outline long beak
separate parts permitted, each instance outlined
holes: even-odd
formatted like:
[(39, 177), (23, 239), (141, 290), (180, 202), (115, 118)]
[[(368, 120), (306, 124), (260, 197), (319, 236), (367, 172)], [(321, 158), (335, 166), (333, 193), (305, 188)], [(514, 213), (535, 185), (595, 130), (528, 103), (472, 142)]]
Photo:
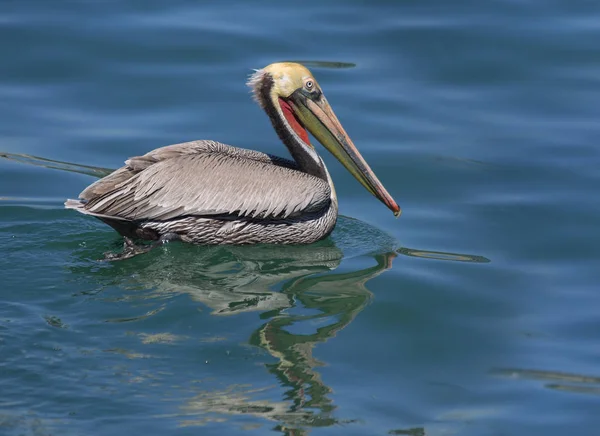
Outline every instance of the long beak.
[(297, 116), (303, 124), (317, 140), (335, 156), (356, 179), (372, 194), (381, 201), (398, 217), (401, 213), (401, 209), (376, 176), (359, 152), (345, 131), (323, 95), (315, 102), (299, 90), (290, 95)]

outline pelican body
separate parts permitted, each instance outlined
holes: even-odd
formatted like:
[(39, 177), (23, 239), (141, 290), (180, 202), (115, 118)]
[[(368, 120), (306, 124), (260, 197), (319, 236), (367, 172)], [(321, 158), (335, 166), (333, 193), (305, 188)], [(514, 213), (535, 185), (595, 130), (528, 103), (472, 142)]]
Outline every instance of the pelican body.
[(79, 196), (80, 200), (67, 200), (65, 206), (101, 220), (127, 238), (159, 241), (176, 239), (195, 244), (309, 244), (327, 237), (335, 227), (338, 211), (338, 202), (331, 178), (323, 161), (310, 143), (307, 130), (339, 160), (367, 190), (379, 199), (398, 216), (401, 210), (361, 156), (333, 112), (314, 77), (306, 67), (295, 63), (275, 63), (255, 72), (248, 81), (256, 100), (268, 115), (276, 132), (291, 154), (292, 160), (207, 140), (194, 141), (162, 147), (126, 161), (124, 166), (86, 188)]

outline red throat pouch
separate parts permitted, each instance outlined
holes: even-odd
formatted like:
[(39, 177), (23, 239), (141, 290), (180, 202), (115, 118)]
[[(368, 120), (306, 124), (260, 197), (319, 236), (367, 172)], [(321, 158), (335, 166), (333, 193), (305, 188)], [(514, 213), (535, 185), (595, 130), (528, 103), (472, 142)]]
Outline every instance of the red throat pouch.
[(289, 102), (279, 97), (279, 103), (285, 117), (287, 121), (292, 128), (296, 133), (307, 145), (312, 147), (309, 141), (308, 133), (304, 127), (300, 123), (298, 119), (297, 119)]

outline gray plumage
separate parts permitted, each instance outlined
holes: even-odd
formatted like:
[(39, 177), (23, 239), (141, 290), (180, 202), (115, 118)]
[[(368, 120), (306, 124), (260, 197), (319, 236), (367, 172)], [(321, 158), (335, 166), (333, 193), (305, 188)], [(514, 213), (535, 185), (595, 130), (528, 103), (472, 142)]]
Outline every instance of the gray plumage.
[(142, 156), (130, 158), (123, 167), (86, 188), (80, 195), (80, 200), (67, 200), (65, 207), (99, 218), (127, 237), (156, 240), (165, 235), (174, 235), (181, 240), (198, 244), (309, 243), (322, 239), (332, 231), (337, 219), (337, 201), (330, 181), (300, 171), (295, 162), (260, 152), (238, 148), (212, 141), (195, 141), (159, 148)]
[(398, 216), (401, 209), (381, 184), (360, 154), (337, 119), (310, 71), (300, 64), (285, 62), (272, 64), (252, 74), (248, 82), (255, 98), (270, 119), (275, 131), (292, 156), (293, 161), (259, 152), (229, 146), (213, 141), (196, 141), (164, 147), (127, 161), (125, 166), (93, 184), (80, 194), (80, 200), (68, 200), (64, 206), (101, 219), (126, 237), (123, 253), (115, 256), (107, 255), (107, 259), (121, 259), (133, 256), (152, 248), (136, 246), (131, 239), (157, 240), (161, 242), (174, 239), (200, 244), (308, 244), (324, 238), (332, 231), (337, 220), (337, 201), (332, 181), (323, 161), (309, 141), (308, 131), (323, 145), (373, 194)]

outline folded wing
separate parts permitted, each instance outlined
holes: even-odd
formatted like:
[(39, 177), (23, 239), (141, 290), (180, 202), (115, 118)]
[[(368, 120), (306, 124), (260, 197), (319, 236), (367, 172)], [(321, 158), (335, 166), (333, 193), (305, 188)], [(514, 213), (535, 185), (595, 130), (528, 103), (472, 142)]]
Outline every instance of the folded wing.
[(81, 198), (85, 200), (80, 210), (85, 213), (128, 220), (167, 220), (183, 216), (237, 216), (261, 219), (283, 219), (321, 210), (330, 203), (331, 191), (327, 181), (296, 170), (292, 162), (260, 153), (211, 142), (209, 148), (197, 142), (165, 147), (127, 161), (126, 166), (82, 192)]

